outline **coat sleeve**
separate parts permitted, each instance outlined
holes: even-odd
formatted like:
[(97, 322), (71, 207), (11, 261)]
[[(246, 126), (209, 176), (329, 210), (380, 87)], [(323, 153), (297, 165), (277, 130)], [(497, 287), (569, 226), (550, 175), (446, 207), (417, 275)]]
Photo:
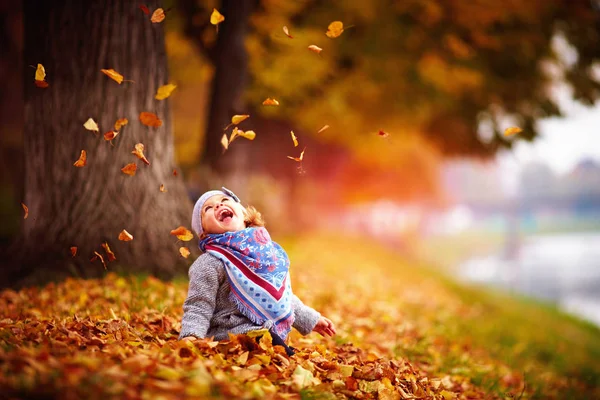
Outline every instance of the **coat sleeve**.
[(302, 335), (307, 335), (313, 330), (320, 318), (321, 314), (315, 310), (303, 304), (303, 302), (294, 294), (292, 302), (294, 313), (295, 320), (292, 326), (297, 329)]
[(219, 276), (211, 255), (207, 254), (203, 254), (193, 263), (189, 270), (189, 283), (188, 294), (183, 306), (183, 312), (182, 325), (179, 339), (189, 336), (194, 336), (200, 338), (205, 338), (215, 309), (216, 303), (216, 298), (219, 287)]

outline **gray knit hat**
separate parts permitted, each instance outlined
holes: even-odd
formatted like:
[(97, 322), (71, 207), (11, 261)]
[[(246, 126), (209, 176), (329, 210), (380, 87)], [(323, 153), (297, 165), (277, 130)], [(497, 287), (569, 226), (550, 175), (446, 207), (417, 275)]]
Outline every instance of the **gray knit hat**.
[(213, 190), (205, 192), (197, 201), (194, 206), (191, 225), (193, 229), (199, 237), (203, 232), (201, 216), (201, 209), (204, 203), (211, 197), (217, 195), (225, 195), (233, 200), (238, 203), (240, 203), (240, 199), (230, 190), (222, 186), (221, 190)]

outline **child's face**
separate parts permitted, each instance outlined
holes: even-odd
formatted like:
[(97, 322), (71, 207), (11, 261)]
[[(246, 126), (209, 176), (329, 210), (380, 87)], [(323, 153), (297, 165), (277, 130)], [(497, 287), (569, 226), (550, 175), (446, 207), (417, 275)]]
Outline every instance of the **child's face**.
[(244, 207), (227, 196), (223, 195), (215, 195), (206, 200), (201, 209), (203, 231), (210, 234), (217, 234), (227, 232), (237, 231), (245, 229), (244, 214)]

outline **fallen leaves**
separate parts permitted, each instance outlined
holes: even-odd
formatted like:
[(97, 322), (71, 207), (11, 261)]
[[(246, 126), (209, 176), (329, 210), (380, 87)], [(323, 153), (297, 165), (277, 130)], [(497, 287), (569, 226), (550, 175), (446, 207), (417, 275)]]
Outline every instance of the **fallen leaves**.
[(76, 167), (84, 167), (87, 163), (87, 154), (85, 150), (81, 150), (81, 153), (79, 158), (73, 165)]
[(133, 239), (133, 235), (130, 234), (127, 230), (123, 229), (119, 234), (118, 236), (118, 240), (123, 241), (132, 241)]
[(99, 128), (96, 122), (90, 117), (83, 125), (87, 130), (95, 132), (99, 132)]
[(153, 127), (158, 127), (162, 126), (162, 122), (159, 117), (155, 114), (150, 112), (141, 112), (139, 116), (139, 118), (140, 122), (146, 126)]
[(344, 31), (343, 27), (343, 23), (340, 21), (334, 21), (329, 24), (326, 34), (329, 38), (336, 38), (340, 36), (343, 32)]
[(509, 136), (517, 134), (522, 132), (523, 131), (522, 128), (518, 127), (510, 127), (505, 129), (504, 134), (505, 136)]
[(137, 169), (137, 165), (134, 163), (130, 163), (126, 165), (120, 170), (125, 174), (130, 176), (134, 176), (136, 173)]
[(43, 65), (38, 63), (37, 66), (35, 74), (35, 79), (34, 81), (36, 86), (40, 88), (46, 88), (50, 85), (45, 80), (46, 75), (44, 66)]
[(28, 215), (29, 215), (29, 211), (27, 206), (23, 203), (21, 202), (22, 207), (24, 211), (24, 214), (23, 219), (27, 219)]
[(162, 100), (168, 98), (175, 89), (177, 86), (174, 84), (169, 84), (171, 83), (164, 85), (159, 87), (155, 96), (155, 99), (160, 100)]
[(179, 227), (173, 230), (171, 230), (170, 234), (177, 237), (179, 239), (183, 241), (188, 241), (192, 240), (194, 236), (193, 236), (192, 232), (183, 226), (179, 226)]
[(150, 163), (147, 159), (144, 154), (144, 146), (142, 143), (137, 143), (134, 147), (134, 151), (133, 149), (132, 154), (136, 155), (139, 159), (143, 161), (145, 164), (150, 165)]

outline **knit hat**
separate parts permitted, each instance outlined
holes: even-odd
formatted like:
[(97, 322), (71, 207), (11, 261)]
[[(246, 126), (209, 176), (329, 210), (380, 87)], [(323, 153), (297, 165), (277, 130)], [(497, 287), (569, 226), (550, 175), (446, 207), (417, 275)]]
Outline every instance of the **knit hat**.
[(211, 190), (204, 193), (197, 201), (194, 206), (191, 225), (193, 229), (199, 237), (203, 232), (201, 216), (201, 209), (205, 202), (211, 197), (217, 195), (225, 195), (233, 200), (238, 203), (240, 203), (240, 199), (230, 190), (222, 186), (221, 190)]

